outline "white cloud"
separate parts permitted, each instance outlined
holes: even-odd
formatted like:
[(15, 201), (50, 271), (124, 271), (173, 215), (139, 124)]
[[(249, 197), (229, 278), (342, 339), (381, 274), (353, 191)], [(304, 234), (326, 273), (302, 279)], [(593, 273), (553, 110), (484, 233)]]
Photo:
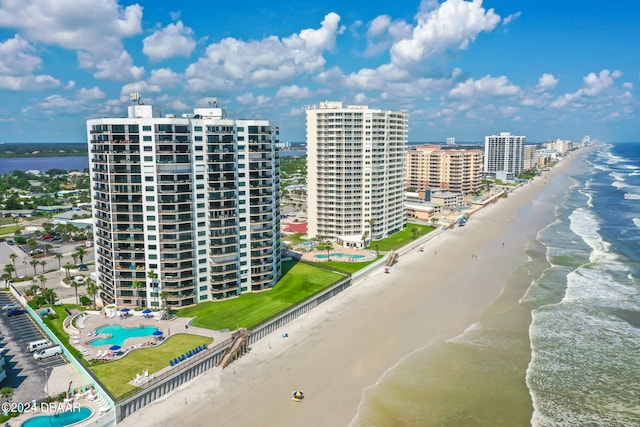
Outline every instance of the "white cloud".
[(49, 89), (61, 87), (61, 82), (53, 77), (49, 75), (21, 76), (0, 76), (0, 90), (19, 91), (31, 91)]
[(520, 92), (520, 88), (518, 86), (511, 83), (506, 76), (493, 77), (488, 75), (476, 80), (470, 78), (465, 81), (458, 84), (452, 89), (449, 92), (449, 96), (453, 98), (463, 98), (467, 99), (474, 98), (478, 96), (505, 96), (514, 95)]
[(247, 42), (230, 37), (207, 46), (206, 55), (188, 67), (185, 73), (187, 81), (186, 87), (191, 91), (220, 90), (230, 91), (248, 85), (267, 87), (290, 81), (300, 74), (320, 70), (325, 64), (323, 52), (334, 48), (337, 35), (344, 30), (339, 25), (340, 16), (334, 13), (330, 13), (325, 16), (320, 29), (305, 29), (296, 34), (281, 39), (276, 36), (270, 36), (260, 40)]
[[(118, 81), (128, 81), (140, 79), (145, 73), (144, 68), (133, 65), (133, 61), (130, 55), (125, 51), (120, 51), (119, 57), (102, 58), (92, 55), (86, 54), (83, 52), (79, 52), (78, 56), (82, 67), (95, 69), (94, 77), (102, 79), (110, 79)], [(100, 61), (95, 62), (96, 58)]]
[(182, 21), (178, 21), (177, 23), (168, 25), (164, 28), (155, 32), (143, 40), (143, 53), (149, 57), (153, 61), (158, 61), (177, 56), (189, 56), (195, 47), (196, 43), (193, 38), (193, 32), (191, 28), (183, 25)]
[(123, 85), (120, 91), (121, 96), (126, 96), (128, 100), (129, 94), (136, 92), (140, 94), (144, 98), (145, 94), (148, 94), (161, 92), (162, 88), (158, 85), (151, 84), (145, 81), (137, 81), (127, 84)]
[(583, 78), (584, 86), (580, 89), (573, 93), (566, 93), (562, 95), (550, 104), (553, 108), (563, 108), (569, 106), (572, 108), (577, 108), (582, 106), (586, 103), (602, 100), (608, 96), (605, 92), (614, 86), (614, 79), (623, 75), (618, 69), (612, 72), (608, 69), (604, 69), (597, 74), (592, 72)]
[(151, 75), (147, 82), (153, 85), (159, 85), (163, 87), (171, 87), (175, 85), (180, 82), (180, 75), (168, 68), (162, 68), (160, 69), (156, 69), (151, 71)]
[(289, 86), (283, 86), (279, 88), (276, 94), (277, 98), (302, 99), (311, 97), (314, 94), (306, 87), (300, 87), (297, 85), (291, 85)]
[(537, 91), (541, 92), (545, 92), (554, 89), (559, 82), (553, 75), (548, 73), (544, 73), (539, 79), (536, 88)]
[(256, 107), (269, 102), (271, 98), (261, 95), (256, 97), (251, 93), (246, 93), (236, 97), (237, 102), (242, 105), (247, 106), (251, 106)]
[(507, 25), (516, 20), (521, 16), (521, 12), (518, 12), (511, 14), (504, 18), (503, 20), (503, 24), (506, 25)]
[[(131, 79), (135, 73), (123, 72), (108, 66), (108, 62), (114, 61), (119, 63), (124, 53), (121, 39), (141, 33), (142, 6), (135, 4), (123, 8), (114, 0), (55, 0), (4, 0), (0, 9), (0, 27), (16, 29), (22, 37), (30, 42), (58, 46), (78, 52), (81, 67), (97, 70), (95, 76), (99, 78)], [(129, 67), (131, 72), (136, 68)]]
[(40, 57), (32, 54), (35, 49), (26, 41), (17, 35), (0, 44), (0, 75), (11, 75), (18, 76), (26, 74), (30, 74), (36, 69), (41, 67), (42, 61)]
[(397, 41), (390, 50), (392, 63), (405, 66), (421, 62), (435, 54), (451, 48), (460, 49), (466, 49), (469, 43), (474, 40), (480, 32), (493, 30), (500, 21), (500, 17), (491, 8), (487, 11), (483, 8), (481, 0), (468, 1), (458, 0), (449, 0), (439, 5), (437, 9), (432, 10), (424, 8), (416, 15), (417, 23), (410, 37)]
[(380, 15), (370, 22), (367, 33), (368, 43), (365, 55), (373, 55), (386, 50), (397, 40), (404, 38), (410, 37), (413, 29), (411, 25), (402, 20), (397, 20), (393, 21), (389, 15)]
[(77, 98), (81, 100), (94, 100), (106, 98), (106, 94), (98, 87), (94, 87), (90, 89), (83, 88), (79, 89), (77, 93)]

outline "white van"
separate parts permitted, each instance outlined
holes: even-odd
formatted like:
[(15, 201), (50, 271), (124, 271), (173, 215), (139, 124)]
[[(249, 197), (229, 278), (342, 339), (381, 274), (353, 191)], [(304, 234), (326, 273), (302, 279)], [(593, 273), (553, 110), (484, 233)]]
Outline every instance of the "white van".
[(62, 350), (60, 346), (58, 344), (54, 346), (49, 347), (36, 351), (33, 356), (35, 360), (41, 360), (41, 359), (50, 357), (62, 354)]
[(48, 340), (44, 339), (40, 340), (39, 340), (28, 343), (27, 349), (29, 352), (33, 352), (40, 349), (51, 346), (52, 344), (53, 343)]

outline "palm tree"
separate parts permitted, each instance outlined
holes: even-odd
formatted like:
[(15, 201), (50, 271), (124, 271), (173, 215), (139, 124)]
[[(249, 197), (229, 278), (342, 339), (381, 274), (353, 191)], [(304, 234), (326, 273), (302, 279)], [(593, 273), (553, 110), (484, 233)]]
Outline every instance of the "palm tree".
[(33, 266), (34, 270), (34, 276), (36, 276), (37, 275), (36, 266), (39, 265), (39, 261), (35, 259), (33, 259), (28, 263)]
[(43, 289), (42, 292), (42, 297), (53, 306), (57, 297), (56, 293), (51, 289)]
[(86, 247), (84, 246), (80, 246), (76, 248), (76, 252), (75, 253), (79, 259), (81, 264), (83, 263), (83, 259), (86, 254)]
[(318, 245), (318, 250), (326, 250), (327, 252), (327, 261), (330, 261), (330, 251), (334, 249), (333, 243), (330, 241), (325, 241)]
[(30, 251), (31, 251), (35, 250), (38, 246), (38, 244), (36, 240), (34, 239), (29, 239), (27, 242), (27, 246), (29, 247)]
[(63, 266), (64, 270), (65, 268), (66, 273), (66, 277), (69, 278), (70, 278), (70, 269), (72, 269), (76, 266), (70, 263), (68, 263)]
[(136, 295), (137, 301), (136, 306), (139, 306), (140, 294), (139, 295), (140, 288), (141, 288), (145, 286), (143, 282), (137, 279), (134, 279), (131, 284), (132, 289), (136, 289)]
[(44, 275), (40, 275), (39, 277), (38, 275), (38, 280), (40, 281), (40, 285), (42, 289), (46, 289), (46, 285), (47, 279)]
[(43, 274), (45, 274), (45, 267), (47, 263), (45, 263), (47, 262), (43, 260), (38, 263), (41, 265), (43, 270)]
[(59, 263), (59, 271), (62, 267), (61, 266), (61, 260), (63, 257), (64, 256), (60, 253), (56, 253), (55, 256), (57, 259)]
[(17, 278), (17, 274), (14, 266), (10, 264), (8, 264), (4, 266), (4, 271), (11, 276), (11, 273), (15, 273), (15, 274)]
[(13, 253), (12, 252), (9, 256), (10, 259), (13, 265), (14, 269), (14, 272), (16, 269), (16, 264), (17, 254)]
[(168, 305), (167, 302), (169, 296), (169, 292), (167, 291), (162, 291), (160, 294), (160, 296), (163, 302), (163, 309), (166, 310)]
[(14, 390), (10, 387), (6, 386), (1, 388), (0, 390), (0, 394), (2, 397), (6, 402), (10, 402), (9, 401), (14, 392)]
[(78, 254), (73, 252), (72, 257), (74, 261), (74, 268), (76, 264), (77, 266)]
[(369, 221), (370, 231), (369, 229), (371, 238), (372, 240), (374, 235), (373, 232), (373, 227), (374, 227), (376, 223), (374, 219), (370, 219)]
[(74, 287), (76, 299), (76, 304), (79, 305), (78, 288), (78, 287), (86, 285), (85, 284), (86, 279), (81, 282), (77, 282), (75, 279), (71, 281), (71, 285)]
[(416, 239), (418, 236), (418, 229), (415, 227), (414, 226), (411, 230), (412, 235), (413, 239)]
[(96, 296), (99, 290), (99, 289), (98, 285), (94, 282), (94, 280), (89, 277), (85, 278), (85, 282), (87, 286), (87, 294), (92, 297), (93, 301), (93, 306), (95, 310), (96, 307)]
[(376, 243), (374, 246), (374, 248), (376, 252), (376, 256), (379, 256), (379, 245)]
[(43, 245), (43, 248), (45, 252), (45, 256), (48, 256), (49, 254), (49, 252), (53, 246), (52, 244), (47, 243)]

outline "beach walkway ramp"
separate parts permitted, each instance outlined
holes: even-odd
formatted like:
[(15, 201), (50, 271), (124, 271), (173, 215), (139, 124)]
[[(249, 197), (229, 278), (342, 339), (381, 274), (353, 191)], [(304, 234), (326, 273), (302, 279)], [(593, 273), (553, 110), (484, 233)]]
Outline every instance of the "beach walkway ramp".
[(232, 334), (233, 343), (220, 359), (218, 361), (217, 366), (225, 368), (239, 357), (246, 352), (247, 348), (246, 344), (249, 336), (248, 330), (244, 329), (239, 329), (238, 331)]
[(387, 257), (386, 266), (389, 267), (393, 265), (397, 260), (398, 256), (398, 253), (394, 251), (394, 252), (389, 253)]

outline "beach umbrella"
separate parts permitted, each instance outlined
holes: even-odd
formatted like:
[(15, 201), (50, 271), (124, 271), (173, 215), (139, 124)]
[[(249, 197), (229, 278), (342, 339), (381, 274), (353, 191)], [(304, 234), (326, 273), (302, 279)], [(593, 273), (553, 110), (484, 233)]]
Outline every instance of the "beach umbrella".
[(125, 312), (125, 313), (130, 311), (130, 308), (126, 308), (126, 307), (122, 309), (121, 308), (121, 312)]
[(116, 351), (121, 349), (121, 346), (119, 345), (113, 345), (108, 349), (111, 351)]
[(159, 330), (157, 330), (153, 332), (153, 335), (156, 336), (160, 336), (164, 334), (164, 332)]
[(141, 312), (144, 314), (148, 314), (152, 313), (152, 310), (148, 309), (146, 309)]

